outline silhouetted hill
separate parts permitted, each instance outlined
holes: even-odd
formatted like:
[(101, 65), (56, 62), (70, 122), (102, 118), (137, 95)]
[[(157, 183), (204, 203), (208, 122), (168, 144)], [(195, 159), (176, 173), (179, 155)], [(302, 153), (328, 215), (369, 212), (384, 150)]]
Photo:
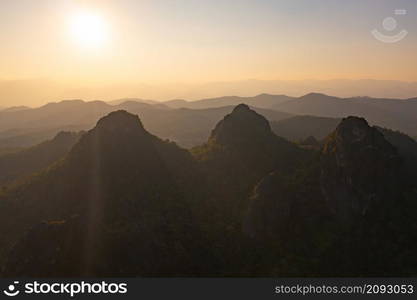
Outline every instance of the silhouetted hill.
[[(222, 107), (206, 109), (190, 109), (184, 108), (180, 109), (144, 111), (145, 110), (129, 110), (132, 112), (141, 114), (144, 124), (152, 133), (164, 138), (172, 140), (184, 147), (192, 147), (201, 144), (207, 140), (213, 127), (227, 114), (229, 114), (234, 108), (232, 105), (226, 107)], [(280, 120), (289, 117), (290, 115), (271, 110), (256, 108), (252, 108), (270, 120)]]
[(390, 144), (378, 130), (369, 126), (365, 119), (354, 117), (348, 117), (342, 121), (334, 132), (329, 136), (323, 149), (322, 162), (321, 185), (327, 201), (334, 212), (344, 220), (350, 220), (356, 216), (365, 216), (372, 207), (379, 205), (388, 199), (395, 198), (398, 191), (397, 187), (401, 163), (401, 159), (395, 147)]
[(215, 129), (211, 133), (211, 139), (216, 143), (227, 146), (239, 147), (246, 144), (251, 143), (263, 142), (262, 140), (268, 141), (274, 137), (268, 121), (262, 116), (253, 111), (245, 104), (240, 104), (234, 108), (232, 113), (228, 115), (216, 125)]
[(339, 119), (303, 115), (301, 116), (296, 116), (278, 121), (271, 122), (271, 126), (274, 133), (278, 135), (288, 139), (292, 141), (299, 141), (307, 138), (310, 136), (312, 136), (318, 140), (322, 140), (330, 134), (337, 126), (341, 120)]
[(40, 171), (60, 159), (64, 157), (78, 140), (83, 133), (61, 132), (53, 138), (53, 139), (27, 149), (0, 156), (0, 186), (4, 186), (17, 180), (21, 180), (35, 172)]
[(25, 110), (30, 109), (29, 107), (25, 106), (15, 106), (11, 107), (2, 109), (0, 109), (0, 111), (7, 112), (12, 112)]
[[(278, 121), (271, 121), (271, 126), (274, 133), (287, 139), (293, 141), (302, 141), (311, 136), (320, 141), (324, 139), (328, 135), (335, 130), (341, 119), (330, 118), (311, 116), (293, 116), (295, 117), (288, 118)], [(378, 126), (375, 126), (379, 131), (383, 133), (386, 139), (405, 155), (406, 154), (410, 155), (410, 151), (415, 153), (417, 144), (416, 140), (401, 132), (392, 130)]]
[(225, 95), (233, 95), (240, 96), (255, 95), (263, 93), (293, 95), (301, 95), (314, 91), (340, 97), (350, 97), (354, 95), (367, 95), (373, 97), (398, 98), (411, 98), (417, 96), (417, 82), (409, 82), (390, 80), (374, 80), (370, 79), (356, 80), (260, 80), (252, 79), (235, 81), (211, 82), (204, 84), (175, 84), (171, 85), (163, 84), (150, 85), (136, 82), (130, 84), (103, 86), (99, 87), (95, 86), (87, 87), (83, 81), (80, 85), (57, 83), (52, 80), (0, 80), (0, 95), (3, 100), (1, 106), (8, 106), (18, 103), (25, 105), (47, 101), (51, 101), (60, 97), (66, 99), (73, 97), (89, 98), (95, 95), (95, 99), (114, 99), (122, 95), (136, 95), (146, 99), (198, 99), (218, 97)]
[[(38, 176), (28, 183), (6, 193), (1, 200), (1, 238), (3, 262), (5, 253), (9, 253), (4, 272), (10, 276), (74, 276), (87, 275), (104, 276), (163, 275), (185, 274), (192, 270), (189, 263), (199, 252), (192, 240), (197, 234), (191, 218), (189, 202), (193, 189), (184, 190), (188, 185), (192, 186), (196, 176), (192, 173), (193, 163), (188, 152), (171, 143), (161, 141), (147, 132), (137, 117), (124, 111), (116, 111), (99, 120), (95, 128), (83, 135), (64, 161)], [(76, 234), (76, 245), (68, 243), (72, 234)], [(34, 241), (35, 237), (45, 237), (47, 241)], [(48, 220), (48, 226), (36, 225)], [(30, 260), (21, 260), (24, 256)], [(59, 253), (52, 249), (60, 249)]]
[[(416, 227), (416, 220), (411, 211), (415, 211), (417, 192), (416, 188), (409, 184), (404, 167), (404, 159), (395, 147), (389, 143), (382, 133), (375, 128), (371, 128), (364, 119), (351, 117), (343, 120), (332, 135), (330, 135), (324, 148), (321, 160), (321, 187), (327, 202), (336, 215), (337, 219), (348, 228), (343, 230), (344, 234), (339, 234), (329, 256), (330, 260), (336, 260), (347, 274), (363, 274), (369, 276), (377, 274), (402, 274), (411, 275), (416, 265), (409, 249), (417, 249), (417, 244), (410, 229)], [(342, 251), (347, 254), (343, 262), (336, 251)], [(391, 261), (394, 256), (396, 261)]]
[(319, 93), (310, 93), (300, 97), (290, 97), (283, 95), (275, 95), (263, 94), (252, 97), (242, 97), (232, 96), (206, 99), (195, 101), (176, 100), (165, 102), (167, 106), (175, 107), (200, 108), (198, 109), (232, 105), (236, 105), (240, 103), (244, 103), (248, 105), (285, 112), (297, 115), (310, 115), (314, 116), (336, 118), (338, 119), (352, 115), (360, 116), (366, 118), (370, 123), (402, 131), (413, 136), (417, 133), (417, 118), (414, 113), (417, 108), (417, 98), (403, 99), (376, 98), (366, 97), (354, 97), (346, 98), (334, 97)]
[[(286, 173), (290, 173), (308, 157), (309, 153), (273, 133), (267, 120), (244, 104), (239, 104), (230, 114), (225, 116), (215, 127), (207, 143), (201, 146), (193, 148), (192, 152), (196, 158), (203, 173), (206, 177), (206, 184), (209, 188), (206, 192), (208, 198), (202, 218), (210, 220), (210, 225), (207, 236), (213, 236), (213, 246), (220, 249), (222, 258), (230, 262), (230, 266), (224, 266), (223, 274), (235, 274), (238, 261), (251, 261), (252, 251), (242, 252), (238, 249), (243, 247), (241, 238), (243, 217), (248, 207), (248, 196), (254, 185), (271, 171), (280, 170)], [(248, 246), (250, 250), (252, 246)]]
[(121, 98), (123, 99), (119, 99), (108, 101), (107, 103), (111, 105), (117, 105), (121, 104), (125, 102), (137, 102), (149, 104), (160, 104), (160, 102), (152, 100), (143, 99), (137, 98)]
[[(148, 132), (137, 116), (124, 111), (115, 111), (100, 119), (95, 126), (81, 137), (65, 158), (20, 184), (0, 193), (0, 265), (3, 276), (15, 277), (30, 276), (66, 277), (91, 276), (125, 277), (144, 276), (249, 276), (253, 277), (304, 276), (416, 276), (417, 268), (415, 257), (417, 243), (415, 238), (417, 186), (409, 167), (414, 156), (415, 143), (402, 133), (369, 126), (365, 119), (357, 117), (344, 118), (326, 139), (322, 149), (316, 148), (314, 138), (307, 139), (311, 148), (294, 144), (274, 134), (266, 118), (245, 104), (239, 104), (219, 121), (204, 144), (189, 151), (180, 148), (174, 143), (162, 140)], [(159, 112), (180, 111), (195, 116), (195, 111), (188, 109), (166, 109)], [(200, 117), (207, 113), (199, 109)]]
[[(400, 131), (415, 137), (417, 131), (417, 120), (414, 113), (417, 108), (417, 99), (381, 99), (365, 97), (343, 98), (333, 97), (317, 93), (311, 93), (298, 98), (279, 95), (260, 94), (254, 97), (239, 97), (231, 96), (194, 101), (176, 100), (158, 103), (149, 100), (133, 99), (121, 99), (111, 104), (100, 101), (84, 102), (80, 100), (73, 100), (51, 103), (39, 108), (8, 112), (0, 111), (0, 148), (10, 148), (31, 146), (52, 137), (62, 130), (78, 131), (91, 129), (99, 118), (112, 111), (123, 109), (135, 114), (140, 113), (143, 122), (149, 131), (163, 138), (171, 139), (185, 147), (192, 147), (202, 143), (209, 137), (210, 131), (224, 115), (230, 113), (234, 106), (240, 103), (245, 103), (264, 116), (270, 121), (278, 121), (287, 119), (294, 115), (310, 115), (300, 116), (300, 120), (295, 119), (282, 124), (282, 131), (273, 124), (273, 129), (280, 136), (297, 140), (305, 138), (311, 135), (319, 139), (323, 138), (324, 131), (319, 130), (312, 120), (306, 120), (315, 116), (339, 119), (351, 115), (364, 117), (372, 124)], [(306, 134), (290, 124), (294, 122), (309, 122), (312, 126)]]
[(295, 114), (320, 116), (327, 117), (339, 118), (351, 115), (365, 116), (369, 115), (381, 117), (388, 117), (389, 111), (382, 110), (380, 107), (373, 107), (368, 104), (366, 99), (358, 101), (357, 99), (346, 99), (324, 95), (325, 94), (311, 93), (294, 100), (273, 106), (278, 110), (280, 109), (286, 112), (290, 112)]
[[(39, 108), (13, 112), (0, 112), (0, 148), (28, 147), (51, 138), (60, 131), (65, 130), (77, 131), (91, 129), (99, 118), (113, 111), (122, 109), (136, 114), (140, 114), (142, 121), (151, 132), (163, 138), (171, 139), (186, 147), (195, 146), (207, 140), (211, 130), (220, 119), (232, 110), (233, 106), (199, 110), (193, 109), (171, 109), (162, 104), (152, 104), (129, 100), (113, 106), (101, 101), (87, 102), (79, 100), (57, 102), (51, 103)], [(291, 115), (271, 110), (254, 108), (259, 112), (263, 114), (270, 120), (280, 120)]]
[(311, 93), (291, 101), (278, 104), (270, 108), (289, 113), (304, 115), (311, 115), (323, 117), (340, 118), (346, 117), (352, 115), (363, 117), (367, 119), (371, 124), (387, 127), (395, 130), (399, 130), (414, 136), (417, 131), (417, 118), (415, 114), (417, 107), (417, 99), (379, 99), (367, 97), (343, 98), (333, 97), (322, 94), (315, 93)]
[(389, 142), (396, 147), (399, 152), (402, 156), (411, 158), (412, 157), (417, 157), (417, 141), (405, 134), (398, 131), (394, 131), (386, 128), (377, 127), (377, 125), (375, 128), (382, 133), (387, 140)]
[(295, 98), (289, 96), (281, 95), (262, 94), (252, 97), (246, 97), (230, 96), (204, 99), (195, 101), (178, 100), (173, 100), (164, 102), (164, 104), (173, 108), (184, 108), (201, 109), (218, 107), (225, 106), (235, 106), (241, 103), (256, 107), (263, 108), (270, 108), (278, 104), (294, 99)]
[(0, 147), (26, 147), (34, 145), (51, 138), (61, 131), (78, 131), (91, 128), (96, 121), (102, 116), (113, 110), (112, 106), (100, 101), (86, 102), (79, 100), (68, 100), (57, 103), (50, 103), (38, 108), (29, 109), (9, 112), (5, 111), (0, 112)]
[[(293, 155), (302, 152), (293, 144), (284, 139), (277, 136), (272, 132), (269, 122), (262, 116), (244, 104), (240, 104), (234, 108), (232, 112), (224, 117), (214, 128), (207, 143), (200, 147), (196, 147), (193, 151), (201, 160), (222, 159), (228, 157), (227, 162), (231, 163), (233, 162), (242, 166), (248, 166), (252, 165), (264, 172), (280, 165), (282, 166), (292, 164), (284, 157)], [(254, 168), (252, 171), (256, 172)]]
[(417, 224), (412, 212), (416, 209), (417, 190), (408, 183), (402, 160), (395, 147), (391, 145), (377, 129), (370, 127), (363, 118), (350, 117), (343, 120), (327, 139), (322, 154), (293, 174), (274, 172), (262, 179), (255, 188), (251, 197), (243, 229), (262, 249), (265, 265), (260, 269), (268, 269), (268, 265), (274, 265), (274, 276), (305, 276), (309, 274), (319, 274), (323, 276), (369, 276), (394, 274), (410, 275), (415, 274), (416, 263), (411, 254), (417, 248), (417, 244), (412, 230)]

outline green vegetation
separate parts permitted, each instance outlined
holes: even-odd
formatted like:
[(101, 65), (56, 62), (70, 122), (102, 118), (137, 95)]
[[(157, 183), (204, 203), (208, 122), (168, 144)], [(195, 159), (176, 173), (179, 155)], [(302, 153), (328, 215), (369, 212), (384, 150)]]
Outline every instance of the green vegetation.
[(66, 156), (25, 181), (0, 192), (0, 264), (3, 276), (45, 276), (50, 277), (91, 276), (240, 276), (417, 276), (417, 264), (415, 260), (417, 221), (414, 215), (417, 208), (417, 185), (409, 176), (409, 164), (417, 152), (407, 136), (390, 131), (370, 127), (364, 119), (353, 117), (343, 119), (321, 148), (311, 138), (301, 147), (275, 135), (266, 119), (245, 105), (239, 105), (216, 125), (206, 143), (188, 151), (167, 140), (162, 140), (146, 131), (138, 117), (123, 111), (113, 112), (99, 121), (95, 128), (82, 135)]

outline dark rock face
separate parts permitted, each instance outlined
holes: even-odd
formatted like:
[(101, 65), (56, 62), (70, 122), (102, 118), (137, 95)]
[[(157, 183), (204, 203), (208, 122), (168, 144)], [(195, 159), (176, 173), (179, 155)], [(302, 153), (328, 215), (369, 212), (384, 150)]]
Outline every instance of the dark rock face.
[[(242, 230), (261, 247), (265, 247), (265, 256), (274, 246), (276, 252), (269, 253), (271, 257), (280, 253), (284, 259), (276, 264), (277, 269), (286, 270), (281, 274), (289, 276), (299, 267), (313, 274), (324, 276), (384, 276), (404, 274), (415, 274), (416, 261), (411, 254), (417, 248), (415, 231), (416, 189), (406, 180), (407, 174), (402, 166), (403, 158), (376, 128), (371, 128), (363, 118), (350, 117), (343, 120), (335, 131), (329, 136), (323, 149), (307, 168), (302, 168), (292, 176), (286, 173), (273, 172), (262, 179), (254, 189)], [(407, 151), (413, 151), (407, 142)], [(300, 269), (294, 273), (300, 275)]]
[(216, 199), (214, 206), (224, 218), (232, 220), (240, 225), (232, 224), (237, 228), (241, 229), (241, 220), (236, 219), (236, 215), (242, 215), (242, 208), (247, 208), (249, 200), (249, 195), (257, 183), (273, 171), (290, 172), (306, 157), (306, 152), (294, 144), (278, 136), (273, 133), (267, 120), (244, 104), (240, 104), (228, 115), (216, 125), (207, 143), (195, 149), (195, 157), (200, 163), (201, 168), (206, 175), (208, 184), (212, 187), (212, 198)]
[(373, 205), (377, 205), (389, 197), (393, 197), (401, 163), (401, 159), (396, 150), (391, 144), (387, 142), (382, 134), (374, 128), (370, 127), (364, 119), (355, 117), (348, 117), (342, 121), (335, 131), (327, 140), (322, 152), (321, 163), (321, 185), (323, 193), (330, 207), (341, 220), (350, 221), (356, 216), (365, 216)]
[(249, 212), (245, 220), (243, 229), (247, 234), (253, 238), (268, 237), (270, 238), (278, 235), (288, 228), (291, 216), (291, 211), (295, 196), (287, 179), (279, 174), (277, 173), (271, 173), (259, 182), (255, 188), (250, 200)]

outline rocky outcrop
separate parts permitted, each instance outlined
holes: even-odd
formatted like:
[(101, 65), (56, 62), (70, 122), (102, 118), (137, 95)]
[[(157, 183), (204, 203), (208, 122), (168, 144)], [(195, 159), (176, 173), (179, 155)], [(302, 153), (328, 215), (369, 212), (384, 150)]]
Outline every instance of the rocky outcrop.
[(204, 159), (207, 158), (221, 159), (228, 164), (238, 164), (242, 167), (250, 168), (254, 174), (259, 172), (264, 176), (277, 169), (286, 168), (293, 168), (298, 160), (304, 156), (305, 152), (294, 144), (282, 138), (275, 135), (272, 131), (269, 123), (266, 119), (244, 104), (240, 104), (234, 108), (232, 112), (224, 117), (215, 127), (207, 143), (201, 147), (197, 147), (198, 151), (194, 152), (204, 154)]
[(338, 218), (344, 221), (352, 221), (358, 216), (365, 216), (372, 207), (376, 207), (387, 199), (394, 197), (397, 190), (397, 181), (401, 163), (401, 159), (396, 150), (384, 137), (378, 130), (369, 126), (365, 119), (356, 117), (349, 117), (342, 120), (338, 127), (327, 139), (321, 155), (321, 188), (329, 206)]
[(212, 132), (210, 139), (213, 140), (222, 145), (229, 145), (237, 147), (250, 143), (254, 143), (262, 141), (269, 140), (274, 137), (269, 122), (261, 115), (252, 110), (246, 104), (239, 104), (232, 112), (224, 117), (216, 126)]

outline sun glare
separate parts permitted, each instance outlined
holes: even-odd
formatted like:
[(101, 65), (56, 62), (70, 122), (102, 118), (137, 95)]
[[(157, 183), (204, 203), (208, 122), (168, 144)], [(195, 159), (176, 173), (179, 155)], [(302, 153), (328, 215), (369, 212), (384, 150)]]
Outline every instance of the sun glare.
[(105, 22), (101, 16), (93, 13), (84, 12), (73, 15), (70, 21), (70, 32), (73, 38), (79, 45), (79, 46), (91, 48), (98, 48), (103, 46), (107, 40), (108, 36), (108, 29)]

